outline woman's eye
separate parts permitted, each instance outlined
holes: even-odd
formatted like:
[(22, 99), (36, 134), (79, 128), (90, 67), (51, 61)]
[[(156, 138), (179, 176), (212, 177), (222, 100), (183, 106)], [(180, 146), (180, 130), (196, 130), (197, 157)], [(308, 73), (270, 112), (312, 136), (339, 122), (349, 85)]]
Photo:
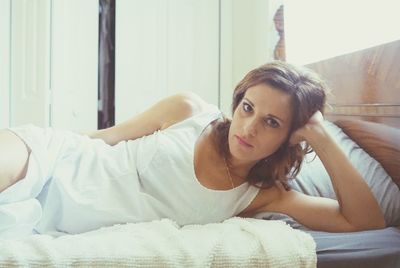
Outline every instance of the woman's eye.
[(248, 104), (244, 102), (243, 101), (243, 105), (242, 106), (244, 111), (247, 112), (251, 112), (252, 111), (252, 107)]
[(268, 118), (267, 120), (266, 118), (266, 122), (265, 120), (267, 126), (269, 126), (273, 128), (275, 128), (279, 127), (279, 123), (277, 122), (278, 121), (272, 118)]

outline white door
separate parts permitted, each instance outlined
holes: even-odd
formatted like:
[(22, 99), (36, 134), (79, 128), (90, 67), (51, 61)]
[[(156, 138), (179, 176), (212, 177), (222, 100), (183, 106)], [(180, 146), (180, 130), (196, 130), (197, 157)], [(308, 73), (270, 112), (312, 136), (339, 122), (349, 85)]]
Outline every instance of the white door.
[(51, 39), (52, 43), (51, 52), (51, 88), (52, 92), (51, 101), (51, 125), (58, 128), (67, 129), (75, 131), (84, 132), (97, 129), (98, 77), (98, 36), (99, 0), (52, 0), (52, 35)]
[(10, 87), (9, 96), (10, 126), (32, 123), (41, 126), (47, 126), (49, 122), (49, 105), (48, 99), (50, 76), (49, 68), (50, 46), (50, 0), (38, 0), (34, 1), (26, 0), (11, 0), (11, 7), (10, 60)]
[(217, 0), (146, 0), (119, 0), (116, 4), (116, 67), (115, 106), (117, 123), (126, 119), (137, 113), (142, 111), (161, 98), (179, 91), (187, 90), (196, 92), (208, 102), (218, 104), (219, 78), (219, 5)]
[(0, 0), (0, 33), (6, 42), (1, 42), (0, 51), (2, 60), (0, 85), (1, 103), (1, 113), (0, 122), (2, 126), (13, 126), (30, 123), (43, 127), (50, 126), (82, 132), (97, 129), (97, 123), (98, 39), (98, 27), (99, 5), (98, 0), (14, 0), (10, 1)]

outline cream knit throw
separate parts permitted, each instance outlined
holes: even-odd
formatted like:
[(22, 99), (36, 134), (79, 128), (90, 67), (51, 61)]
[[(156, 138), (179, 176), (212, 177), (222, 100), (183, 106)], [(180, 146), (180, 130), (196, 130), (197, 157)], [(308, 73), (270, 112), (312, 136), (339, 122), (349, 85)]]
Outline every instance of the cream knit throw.
[(315, 242), (309, 234), (293, 229), (281, 221), (272, 221), (235, 217), (220, 223), (201, 225), (190, 225), (179, 227), (172, 221), (167, 219), (145, 223), (117, 225), (77, 235), (67, 235), (56, 238), (48, 235), (33, 235), (23, 239), (15, 240), (0, 240), (0, 267), (64, 267), (68, 266), (83, 267), (208, 267), (316, 267), (316, 261)]

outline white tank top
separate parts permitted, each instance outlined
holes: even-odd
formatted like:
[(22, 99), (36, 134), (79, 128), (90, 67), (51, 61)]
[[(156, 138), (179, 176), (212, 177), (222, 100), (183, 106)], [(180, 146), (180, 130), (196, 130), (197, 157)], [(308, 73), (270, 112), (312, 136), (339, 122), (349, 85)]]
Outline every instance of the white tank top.
[(202, 185), (196, 177), (194, 169), (194, 151), (196, 142), (206, 126), (222, 115), (216, 106), (211, 106), (210, 110), (182, 121), (162, 131), (157, 132), (141, 140), (137, 150), (137, 166), (140, 184), (140, 190), (151, 196), (146, 202), (150, 206), (149, 213), (173, 219), (180, 224), (202, 224), (221, 221), (238, 214), (248, 206), (258, 193), (259, 189), (245, 182), (232, 190), (217, 190), (209, 189)]
[(84, 136), (73, 134), (63, 139), (58, 161), (53, 170), (51, 178), (38, 198), (42, 206), (42, 217), (36, 229), (42, 233), (55, 233), (60, 232), (79, 233), (119, 223), (149, 221), (169, 218), (181, 225), (190, 224), (203, 224), (222, 221), (238, 214), (248, 206), (260, 190), (246, 182), (231, 190), (214, 190), (206, 188), (197, 180), (194, 169), (194, 150), (196, 142), (207, 125), (222, 115), (216, 106), (210, 106), (209, 110), (173, 125), (166, 129), (132, 141), (123, 141), (114, 146), (110, 146), (98, 139), (94, 140)]

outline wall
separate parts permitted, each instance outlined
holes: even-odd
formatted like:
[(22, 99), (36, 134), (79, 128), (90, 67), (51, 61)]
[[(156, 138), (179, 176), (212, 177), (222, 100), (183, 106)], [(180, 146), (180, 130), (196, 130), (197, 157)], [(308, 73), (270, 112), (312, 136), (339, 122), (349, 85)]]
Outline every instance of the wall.
[(358, 0), (349, 1), (345, 0), (329, 0), (325, 1), (315, 0), (303, 0), (301, 1), (287, 1), (285, 4), (285, 29), (287, 45), (286, 48), (287, 58), (290, 62), (303, 65), (354, 52), (359, 50), (394, 41), (400, 39), (400, 32), (398, 28), (400, 24), (400, 16), (398, 16), (398, 10), (400, 10), (400, 2), (396, 0), (364, 1)]

